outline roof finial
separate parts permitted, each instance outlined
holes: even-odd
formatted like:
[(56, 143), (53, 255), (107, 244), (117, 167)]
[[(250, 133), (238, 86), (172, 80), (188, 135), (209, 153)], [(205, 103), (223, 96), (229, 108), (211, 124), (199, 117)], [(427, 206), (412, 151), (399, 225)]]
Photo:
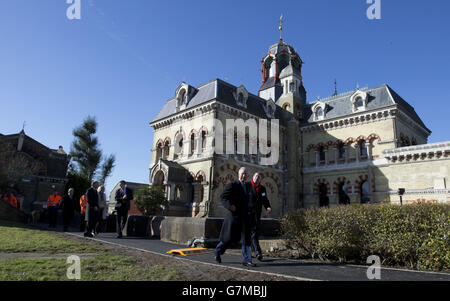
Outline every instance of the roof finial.
[(280, 20), (279, 30), (280, 32), (280, 41), (282, 41), (282, 32), (283, 28), (282, 26), (283, 16), (281, 13)]
[(334, 92), (333, 96), (334, 96), (338, 95), (337, 88), (337, 81), (335, 78), (334, 82), (334, 86), (335, 90), (334, 88)]
[(26, 120), (25, 122), (24, 120), (23, 125), (22, 131), (24, 131), (25, 126), (26, 124)]

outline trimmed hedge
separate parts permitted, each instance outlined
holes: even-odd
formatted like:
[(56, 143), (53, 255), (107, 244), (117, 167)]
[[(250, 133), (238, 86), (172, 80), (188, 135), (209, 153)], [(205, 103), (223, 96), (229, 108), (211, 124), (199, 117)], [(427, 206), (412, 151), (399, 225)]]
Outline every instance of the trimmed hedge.
[(303, 209), (288, 215), (281, 221), (281, 227), (286, 240), (286, 247), (299, 251), (305, 257), (344, 262), (349, 261), (356, 261), (365, 264), (368, 256), (373, 255), (379, 255), (383, 265), (400, 266), (424, 270), (450, 270), (450, 205), (441, 204), (419, 203), (419, 204), (399, 206), (395, 205), (352, 205), (329, 208)]

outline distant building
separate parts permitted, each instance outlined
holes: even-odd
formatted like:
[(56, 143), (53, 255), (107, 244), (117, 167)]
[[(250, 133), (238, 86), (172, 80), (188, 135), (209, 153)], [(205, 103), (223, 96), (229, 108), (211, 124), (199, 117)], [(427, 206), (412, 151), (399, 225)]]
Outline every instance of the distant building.
[(46, 146), (26, 135), (23, 129), (20, 133), (8, 135), (4, 135), (0, 134), (0, 151), (7, 151), (13, 155), (20, 155), (21, 163), (26, 162), (24, 166), (33, 167), (28, 174), (12, 184), (11, 190), (23, 196), (22, 210), (26, 212), (30, 212), (36, 207), (42, 208), (42, 205), (46, 203), (48, 197), (51, 193), (54, 186), (62, 196), (67, 180), (66, 175), (70, 157), (64, 150), (62, 146), (57, 149), (52, 149)]
[[(115, 194), (118, 189), (120, 189), (120, 185), (119, 187), (120, 182), (118, 182), (114, 187), (112, 190), (110, 194), (109, 201), (108, 214), (112, 214), (115, 210), (115, 207), (114, 209), (116, 203), (115, 198)], [(142, 212), (137, 209), (135, 205), (133, 199), (130, 203), (130, 211), (127, 213), (130, 215), (143, 215)], [(142, 185), (147, 186), (150, 184), (141, 183), (127, 182), (126, 185), (129, 188), (134, 192), (136, 188), (137, 188)]]

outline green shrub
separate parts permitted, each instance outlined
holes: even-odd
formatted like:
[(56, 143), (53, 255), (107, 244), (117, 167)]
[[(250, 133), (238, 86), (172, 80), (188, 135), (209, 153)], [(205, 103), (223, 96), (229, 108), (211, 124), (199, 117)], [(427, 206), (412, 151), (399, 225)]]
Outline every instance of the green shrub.
[(300, 210), (285, 217), (281, 223), (287, 246), (298, 251), (305, 256), (326, 260), (341, 261), (354, 261), (365, 263), (366, 258), (371, 255), (379, 255), (384, 265), (401, 266), (419, 269), (444, 270), (450, 269), (450, 227), (449, 220), (450, 206), (442, 204), (418, 203), (419, 204), (401, 206), (393, 205), (356, 205)]
[(149, 216), (159, 214), (161, 211), (161, 207), (169, 205), (167, 201), (163, 192), (160, 187), (145, 185), (141, 185), (135, 189), (134, 194), (134, 202), (137, 209), (141, 211), (144, 215)]

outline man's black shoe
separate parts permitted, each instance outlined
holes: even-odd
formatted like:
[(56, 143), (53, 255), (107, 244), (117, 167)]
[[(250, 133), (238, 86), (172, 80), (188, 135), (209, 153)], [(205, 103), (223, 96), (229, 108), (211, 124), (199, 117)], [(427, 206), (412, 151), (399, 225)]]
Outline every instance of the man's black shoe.
[(250, 262), (243, 262), (242, 264), (247, 267), (256, 267), (256, 264), (254, 264)]
[(259, 254), (255, 257), (261, 262), (263, 261), (263, 255), (261, 254)]
[(122, 235), (118, 235), (117, 238), (120, 238), (118, 239), (122, 238)]
[(92, 233), (84, 233), (84, 237), (91, 237), (92, 238), (93, 237)]
[(221, 260), (221, 256), (217, 254), (216, 253), (215, 258), (216, 262), (220, 264), (222, 261)]

